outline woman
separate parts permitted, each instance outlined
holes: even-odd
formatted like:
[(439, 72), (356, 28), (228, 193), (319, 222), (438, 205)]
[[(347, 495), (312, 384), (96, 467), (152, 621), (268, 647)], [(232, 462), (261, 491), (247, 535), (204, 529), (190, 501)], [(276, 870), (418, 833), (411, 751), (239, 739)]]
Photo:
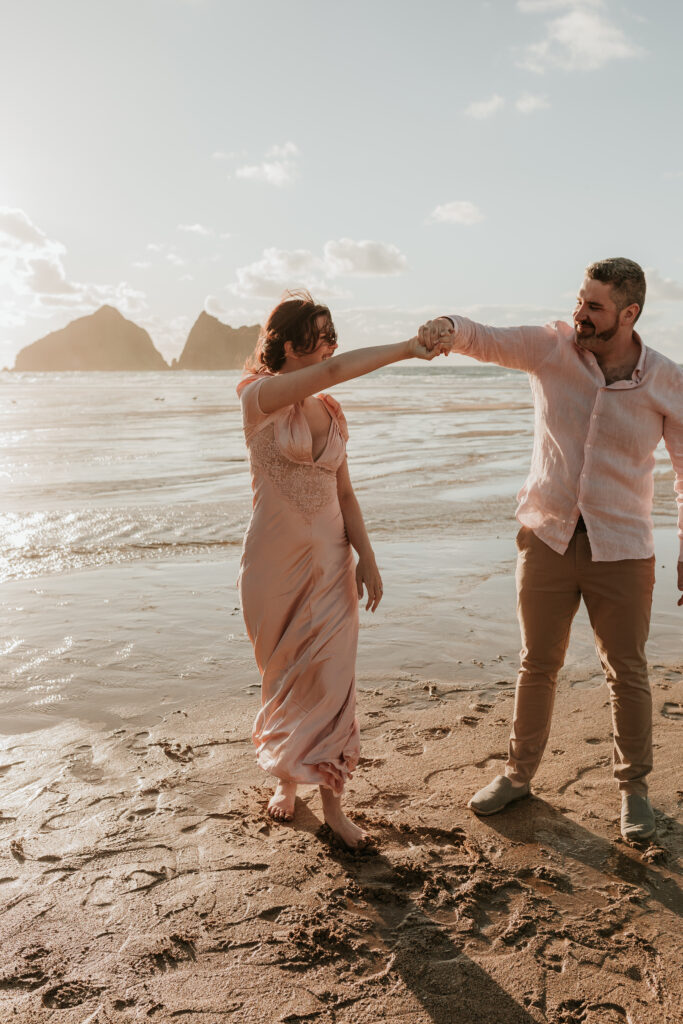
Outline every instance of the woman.
[[(276, 821), (292, 820), (298, 783), (318, 784), (326, 823), (349, 848), (368, 842), (370, 837), (342, 813), (341, 794), (359, 759), (359, 729), (355, 709), (355, 663), (358, 629), (358, 600), (367, 592), (366, 608), (374, 612), (382, 598), (382, 583), (360, 509), (349, 476), (345, 448), (348, 432), (340, 404), (320, 390), (410, 357), (434, 358), (440, 350), (428, 351), (416, 339), (352, 352), (332, 358), (338, 343), (329, 308), (315, 304), (308, 293), (294, 293), (273, 309), (237, 390), (241, 400), (246, 443), (249, 451), (254, 495), (253, 514), (245, 537), (239, 583), (244, 619), (262, 678), (262, 705), (252, 730), (259, 765), (279, 780), (267, 810)], [(358, 554), (354, 580), (352, 546)]]

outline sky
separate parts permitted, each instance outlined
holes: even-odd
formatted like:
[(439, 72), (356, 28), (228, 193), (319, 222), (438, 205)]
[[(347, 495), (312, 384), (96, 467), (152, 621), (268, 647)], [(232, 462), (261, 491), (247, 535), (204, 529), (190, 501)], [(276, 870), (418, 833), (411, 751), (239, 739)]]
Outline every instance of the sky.
[(344, 0), (21, 0), (3, 0), (0, 58), (0, 366), (12, 366), (18, 349), (107, 302), (147, 329), (167, 360), (179, 355), (190, 328), (203, 309), (232, 326), (262, 322), (285, 289), (304, 286), (332, 309), (343, 349), (411, 337), (425, 319), (450, 311), (502, 326), (569, 318), (585, 265), (604, 256), (629, 256), (647, 269), (648, 295), (639, 327), (645, 342), (683, 363), (683, 136), (681, 130), (683, 7), (677, 0)]

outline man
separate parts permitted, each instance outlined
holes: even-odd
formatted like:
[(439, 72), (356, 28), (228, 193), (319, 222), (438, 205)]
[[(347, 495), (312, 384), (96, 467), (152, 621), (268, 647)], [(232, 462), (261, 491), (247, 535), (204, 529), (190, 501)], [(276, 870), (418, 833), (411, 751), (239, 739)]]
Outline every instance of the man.
[(549, 733), (557, 676), (565, 658), (571, 623), (583, 597), (610, 692), (614, 734), (613, 765), (622, 798), (621, 832), (628, 839), (644, 840), (655, 832), (655, 816), (647, 794), (647, 777), (652, 768), (652, 714), (645, 648), (649, 627), (654, 574), (652, 507), (654, 452), (662, 436), (674, 466), (681, 553), (678, 565), (678, 589), (683, 591), (683, 369), (644, 344), (634, 328), (645, 302), (645, 277), (639, 265), (623, 257), (596, 262), (587, 267), (573, 314), (574, 326), (559, 321), (542, 327), (495, 329), (458, 316), (442, 317), (419, 328), (419, 339), (429, 347), (439, 347), (529, 373), (535, 408), (535, 436), (530, 473), (520, 493), (517, 574), (518, 614), (523, 642), (506, 771), (474, 795), (467, 805), (479, 815), (493, 814), (530, 793), (530, 781), (539, 766)]

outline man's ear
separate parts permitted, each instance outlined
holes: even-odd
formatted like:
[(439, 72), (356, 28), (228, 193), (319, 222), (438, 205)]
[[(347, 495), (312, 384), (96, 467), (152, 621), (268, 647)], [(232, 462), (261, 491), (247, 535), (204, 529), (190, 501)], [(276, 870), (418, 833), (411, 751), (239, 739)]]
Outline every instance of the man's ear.
[(640, 311), (640, 307), (637, 303), (633, 303), (622, 309), (620, 319), (622, 324), (629, 326), (633, 325)]

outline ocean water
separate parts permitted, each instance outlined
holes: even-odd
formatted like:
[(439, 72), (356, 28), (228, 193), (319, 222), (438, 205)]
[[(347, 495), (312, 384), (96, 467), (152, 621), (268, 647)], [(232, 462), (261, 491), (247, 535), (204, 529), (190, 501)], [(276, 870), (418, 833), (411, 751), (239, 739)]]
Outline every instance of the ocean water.
[[(240, 543), (250, 514), (250, 482), (235, 386), (240, 373), (129, 373), (2, 374), (0, 390), (0, 579), (15, 579), (97, 565), (214, 551)], [(510, 498), (520, 485), (530, 444), (531, 408), (525, 377), (504, 370), (417, 368), (389, 369), (335, 388), (350, 425), (349, 458), (355, 485), (365, 500), (374, 528), (384, 532), (399, 527), (409, 513), (411, 528), (434, 525), (429, 499), (420, 504), (421, 494), (460, 502), (484, 496)]]
[[(254, 698), (258, 680), (234, 589), (242, 539), (251, 511), (250, 478), (235, 387), (239, 372), (169, 372), (165, 373), (0, 374), (0, 720), (0, 734), (45, 726), (70, 716), (107, 724), (150, 716), (190, 698)], [(514, 614), (514, 499), (525, 478), (532, 446), (533, 409), (525, 375), (490, 367), (406, 365), (383, 370), (333, 389), (350, 423), (349, 466), (385, 579), (385, 598), (376, 616), (361, 613), (360, 683), (374, 686), (398, 679), (448, 679), (475, 688), (495, 683), (502, 672), (513, 681), (519, 640)], [(663, 563), (675, 562), (675, 511), (671, 465), (662, 447), (656, 457), (655, 519)], [(664, 659), (680, 647), (680, 626), (668, 581), (657, 597), (651, 650)], [(595, 662), (591, 636), (585, 628), (577, 658)]]
[[(83, 567), (213, 552), (240, 544), (251, 511), (250, 481), (235, 387), (240, 372), (0, 374), (0, 581), (57, 573)], [(352, 477), (372, 531), (379, 537), (457, 529), (475, 533), (507, 521), (514, 511), (514, 498), (525, 477), (531, 451), (533, 414), (526, 375), (490, 367), (444, 367), (415, 365), (382, 370), (333, 389), (347, 416), (350, 430), (349, 461)], [(657, 452), (657, 508), (661, 521), (673, 522), (671, 465), (663, 448)]]

